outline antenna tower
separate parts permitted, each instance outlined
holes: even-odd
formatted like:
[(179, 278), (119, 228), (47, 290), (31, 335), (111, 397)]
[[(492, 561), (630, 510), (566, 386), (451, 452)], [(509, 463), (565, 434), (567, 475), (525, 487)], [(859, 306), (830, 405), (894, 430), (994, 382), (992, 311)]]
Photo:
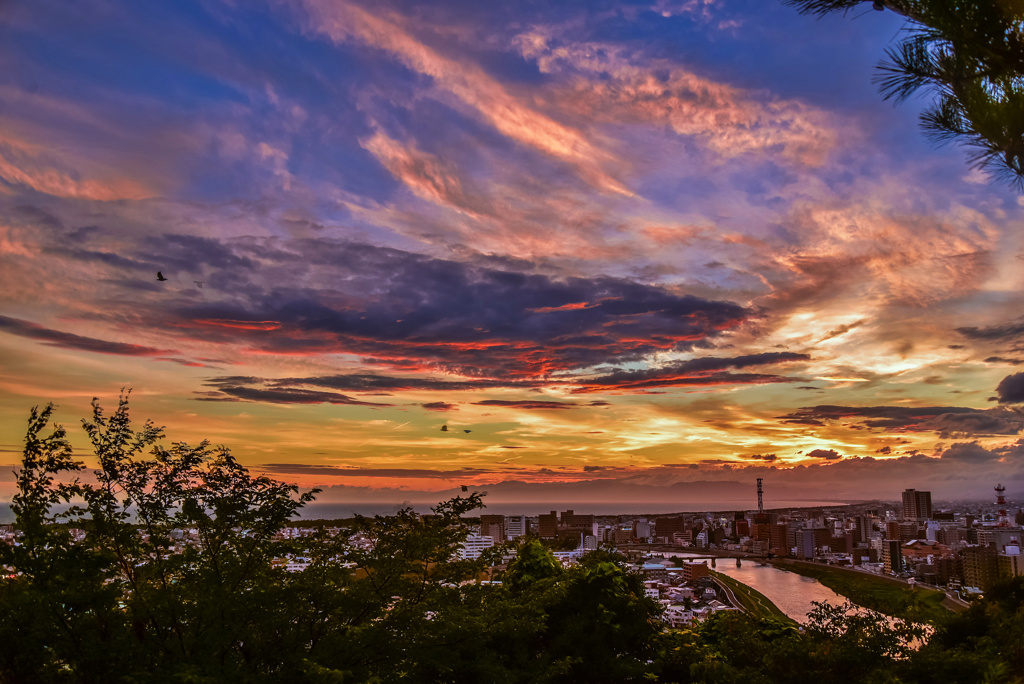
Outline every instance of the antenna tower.
[(999, 506), (997, 521), (997, 527), (1007, 527), (1010, 523), (1006, 510), (1006, 502), (1004, 493), (1006, 488), (1000, 483), (995, 487), (996, 497), (996, 505)]
[(763, 478), (757, 478), (757, 488), (758, 510), (759, 514), (764, 512), (763, 505), (763, 493), (762, 484)]

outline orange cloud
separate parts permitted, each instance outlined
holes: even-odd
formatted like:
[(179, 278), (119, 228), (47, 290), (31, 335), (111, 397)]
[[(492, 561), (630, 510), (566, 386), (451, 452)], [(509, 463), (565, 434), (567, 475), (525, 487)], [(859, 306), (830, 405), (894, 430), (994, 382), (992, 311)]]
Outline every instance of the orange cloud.
[(125, 177), (109, 176), (84, 177), (80, 169), (74, 168), (65, 160), (60, 158), (52, 151), (9, 137), (0, 137), (0, 179), (10, 184), (26, 186), (38, 192), (61, 197), (102, 201), (126, 199), (140, 199), (152, 196), (152, 192), (139, 182)]
[(630, 196), (631, 192), (602, 168), (615, 160), (609, 153), (597, 147), (580, 131), (559, 122), (525, 104), (477, 66), (446, 57), (414, 37), (398, 23), (398, 18), (382, 19), (348, 2), (325, 2), (321, 0), (305, 0), (305, 6), (310, 13), (315, 30), (338, 42), (355, 40), (390, 53), (408, 68), (433, 79), (435, 85), (453, 95), (482, 116), (503, 135), (575, 166), (582, 177), (598, 187), (610, 192)]
[(778, 152), (790, 161), (810, 166), (819, 166), (837, 143), (837, 131), (826, 113), (796, 100), (767, 99), (762, 95), (700, 77), (670, 62), (652, 61), (637, 65), (638, 55), (627, 55), (616, 46), (592, 43), (577, 43), (551, 48), (544, 33), (519, 35), (517, 42), (524, 57), (535, 60), (543, 72), (565, 76), (567, 84), (548, 97), (552, 105), (582, 121), (614, 124), (643, 123), (670, 127), (678, 135), (699, 137), (708, 148), (724, 159), (755, 153)]

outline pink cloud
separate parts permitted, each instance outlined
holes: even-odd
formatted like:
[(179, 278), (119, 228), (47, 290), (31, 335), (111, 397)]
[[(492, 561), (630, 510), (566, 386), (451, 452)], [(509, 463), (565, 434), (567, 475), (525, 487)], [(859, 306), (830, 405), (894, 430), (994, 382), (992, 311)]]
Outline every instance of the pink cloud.
[(94, 171), (91, 177), (82, 171), (90, 165), (81, 163), (77, 168), (74, 162), (59, 156), (50, 148), (45, 150), (40, 147), (12, 137), (0, 137), (0, 179), (10, 184), (25, 186), (39, 192), (55, 196), (77, 199), (104, 201), (124, 199), (141, 199), (153, 195), (152, 191), (136, 180), (114, 174)]
[(615, 160), (610, 154), (597, 146), (582, 132), (558, 121), (526, 104), (476, 65), (444, 56), (416, 38), (402, 26), (398, 17), (380, 18), (348, 2), (325, 2), (321, 0), (305, 0), (304, 4), (311, 16), (313, 28), (336, 42), (357, 41), (388, 52), (405, 66), (432, 79), (436, 87), (449, 93), (481, 116), (503, 135), (574, 166), (583, 179), (606, 191), (627, 196), (632, 194), (624, 185), (606, 172), (604, 167)]
[(635, 123), (669, 127), (678, 135), (696, 137), (721, 158), (728, 159), (756, 153), (779, 153), (789, 161), (809, 166), (820, 166), (838, 141), (837, 123), (827, 113), (797, 100), (773, 98), (763, 93), (748, 91), (701, 77), (673, 63), (645, 59), (642, 55), (628, 54), (615, 46), (592, 43), (572, 43), (552, 48), (543, 32), (518, 36), (517, 42), (524, 57), (535, 60), (543, 71), (561, 78), (563, 84), (547, 96), (552, 106), (581, 122), (593, 122), (613, 125)]

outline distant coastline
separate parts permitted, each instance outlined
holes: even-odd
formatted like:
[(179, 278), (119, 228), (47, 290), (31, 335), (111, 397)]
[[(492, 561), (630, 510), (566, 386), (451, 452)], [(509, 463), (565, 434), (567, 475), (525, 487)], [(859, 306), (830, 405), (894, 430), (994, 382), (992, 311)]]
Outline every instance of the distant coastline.
[[(556, 510), (560, 511), (571, 510), (581, 514), (608, 515), (662, 515), (676, 513), (717, 512), (752, 510), (756, 507), (746, 500), (722, 500), (711, 502), (557, 502), (550, 503), (522, 502), (488, 503), (485, 498), (486, 507), (481, 512), (491, 514), (534, 516)], [(412, 507), (417, 513), (428, 513), (444, 496), (439, 494), (437, 501), (428, 502), (370, 503), (316, 502), (309, 504), (300, 511), (300, 518), (305, 520), (350, 518), (356, 515), (370, 516), (379, 515), (391, 515), (401, 508)], [(783, 509), (850, 505), (853, 501), (822, 501), (793, 499), (774, 503), (772, 509)], [(15, 517), (8, 502), (0, 505), (0, 524), (14, 523)]]
[[(752, 510), (757, 507), (747, 500), (730, 500), (686, 502), (568, 502), (539, 503), (535, 502), (510, 502), (490, 503), (485, 499), (486, 508), (481, 512), (489, 514), (536, 516), (554, 511), (572, 510), (580, 514), (607, 515), (660, 515), (676, 513), (686, 513)], [(417, 513), (429, 513), (431, 507), (438, 502), (408, 502), (399, 504), (353, 503), (311, 503), (301, 510), (302, 519), (334, 519), (350, 517), (355, 514), (368, 516), (394, 514), (399, 508), (412, 507)], [(846, 501), (789, 500), (773, 503), (773, 509), (837, 506), (849, 505), (854, 502)]]

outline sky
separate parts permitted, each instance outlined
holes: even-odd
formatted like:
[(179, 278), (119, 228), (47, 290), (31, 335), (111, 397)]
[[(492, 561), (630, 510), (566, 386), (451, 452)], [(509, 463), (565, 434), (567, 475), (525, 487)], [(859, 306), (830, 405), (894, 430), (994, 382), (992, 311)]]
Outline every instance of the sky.
[(999, 481), (1011, 499), (1024, 499), (1024, 198), (969, 166), (964, 148), (932, 146), (917, 129), (922, 97), (893, 108), (872, 85), (876, 65), (905, 25), (890, 11), (816, 19), (769, 0), (677, 0), (495, 3), (328, 0), (181, 0), (158, 2), (7, 0), (0, 4), (0, 497), (10, 497), (30, 407), (53, 402), (83, 461), (92, 464), (80, 423), (94, 397), (112, 411), (122, 388), (131, 388), (132, 416), (166, 426), (166, 440), (225, 444), (250, 470), (321, 491), (321, 502), (440, 501), (465, 485), (488, 491), (491, 502), (686, 502), (748, 497), (755, 506), (754, 480), (765, 478), (765, 501), (895, 499), (909, 486), (949, 499), (990, 499)]

